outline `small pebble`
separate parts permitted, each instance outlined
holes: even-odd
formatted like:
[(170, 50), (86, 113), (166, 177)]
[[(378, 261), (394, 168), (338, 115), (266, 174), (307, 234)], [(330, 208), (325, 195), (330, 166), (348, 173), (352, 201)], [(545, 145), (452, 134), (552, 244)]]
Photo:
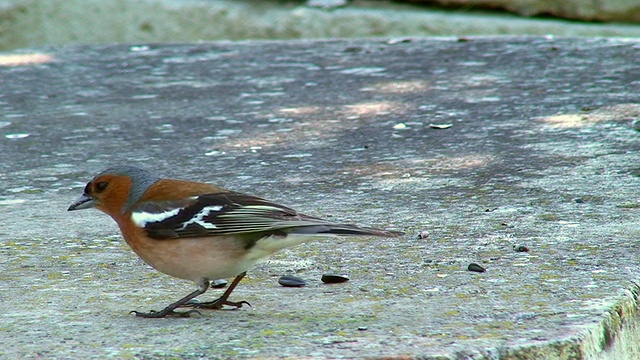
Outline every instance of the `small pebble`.
[(367, 329), (367, 327), (365, 326), (359, 326), (358, 329), (360, 331), (366, 331)]
[(453, 124), (436, 124), (430, 123), (429, 126), (430, 128), (437, 129), (447, 129), (453, 126)]
[(321, 281), (324, 283), (330, 284), (347, 282), (349, 279), (347, 276), (330, 273), (322, 274)]
[(218, 289), (226, 287), (228, 283), (228, 281), (224, 279), (218, 279), (211, 282), (210, 287), (213, 288)]
[(22, 139), (27, 137), (31, 135), (30, 134), (24, 133), (16, 133), (14, 134), (6, 134), (5, 137), (7, 139)]
[(346, 0), (307, 0), (306, 5), (310, 7), (312, 7), (321, 8), (326, 10), (344, 6), (348, 4)]
[(524, 245), (514, 245), (513, 247), (514, 251), (519, 252), (529, 252), (529, 248)]
[(418, 238), (421, 239), (425, 239), (429, 237), (429, 233), (426, 231), (422, 231), (418, 234)]
[(187, 305), (196, 305), (201, 303), (202, 302), (198, 299), (192, 299), (188, 301), (184, 304)]
[(279, 284), (285, 287), (302, 287), (306, 285), (307, 283), (306, 281), (300, 278), (294, 276), (286, 275), (281, 277), (280, 277), (278, 281)]
[(481, 273), (487, 271), (483, 267), (476, 263), (472, 263), (468, 265), (468, 271), (479, 272)]
[(387, 43), (389, 45), (394, 45), (400, 43), (408, 43), (412, 41), (412, 39), (407, 37), (403, 38), (397, 38), (388, 40)]

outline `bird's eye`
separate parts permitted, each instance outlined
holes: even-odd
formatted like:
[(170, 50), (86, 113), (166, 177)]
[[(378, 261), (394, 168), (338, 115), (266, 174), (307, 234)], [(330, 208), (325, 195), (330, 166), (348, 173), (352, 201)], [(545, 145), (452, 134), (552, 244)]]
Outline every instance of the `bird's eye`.
[(100, 193), (104, 191), (107, 188), (108, 184), (107, 182), (103, 181), (102, 181), (95, 184), (95, 191), (96, 193)]

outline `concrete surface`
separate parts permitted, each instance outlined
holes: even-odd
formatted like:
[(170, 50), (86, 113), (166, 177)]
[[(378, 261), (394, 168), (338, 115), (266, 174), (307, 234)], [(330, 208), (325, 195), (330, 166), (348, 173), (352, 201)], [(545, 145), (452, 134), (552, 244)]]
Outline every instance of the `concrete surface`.
[[(49, 47), (0, 53), (0, 207), (3, 217), (0, 229), (0, 358), (17, 358), (351, 358), (374, 357), (436, 359), (636, 359), (640, 357), (638, 240), (640, 236), (640, 134), (631, 123), (639, 117), (638, 41), (617, 39), (490, 38), (357, 40)], [(266, 197), (318, 216), (407, 231), (400, 239), (344, 239), (306, 244), (282, 253), (252, 270), (231, 298), (250, 301), (252, 308), (204, 313), (202, 317), (156, 320), (135, 318), (128, 311), (158, 309), (194, 289), (194, 285), (159, 274), (142, 263), (122, 242), (115, 223), (97, 211), (70, 213), (65, 210), (95, 173), (114, 163), (129, 163), (156, 169), (170, 176), (208, 181)], [(290, 273), (310, 281), (306, 288), (280, 288), (277, 278)], [(350, 275), (350, 282), (325, 286), (318, 280), (324, 271)], [(472, 261), (488, 269), (484, 274), (466, 271)], [(530, 252), (514, 252), (513, 245), (525, 245)], [(207, 293), (205, 299), (214, 297), (220, 290)], [(453, 125), (444, 130), (429, 125)]]
[[(544, 18), (526, 18), (502, 12), (479, 11), (471, 8), (451, 9), (403, 4), (387, 1), (351, 1), (348, 6), (332, 9), (325, 9), (307, 6), (301, 1), (228, 0), (27, 0), (0, 0), (0, 50), (39, 46), (71, 44), (93, 44), (151, 42), (190, 42), (218, 40), (318, 38), (385, 36), (440, 36), (519, 35), (592, 36), (640, 37), (640, 26), (631, 24), (581, 22)], [(585, 12), (592, 7), (580, 6)]]

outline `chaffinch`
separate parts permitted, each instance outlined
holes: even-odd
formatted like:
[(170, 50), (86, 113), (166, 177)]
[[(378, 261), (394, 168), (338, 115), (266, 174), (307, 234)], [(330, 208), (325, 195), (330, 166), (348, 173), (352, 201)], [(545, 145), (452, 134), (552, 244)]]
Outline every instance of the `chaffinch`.
[[(281, 249), (293, 246), (307, 241), (334, 235), (363, 235), (385, 237), (398, 237), (402, 232), (390, 231), (333, 222), (302, 214), (290, 208), (253, 196), (228, 190), (209, 184), (182, 180), (161, 178), (152, 172), (133, 166), (121, 165), (106, 169), (88, 182), (82, 195), (69, 207), (68, 211), (96, 208), (111, 216), (117, 223), (124, 239), (137, 255), (154, 268), (171, 276), (196, 282), (198, 289), (159, 311), (141, 312), (133, 311), (138, 317), (155, 318), (170, 316), (188, 316), (197, 309), (178, 313), (176, 308), (187, 307), (202, 309), (220, 309), (224, 306), (239, 308), (247, 301), (233, 302), (228, 300), (229, 295), (245, 275), (247, 270), (260, 260)], [(210, 285), (210, 280), (236, 277), (221, 297), (210, 302), (197, 302), (196, 297), (206, 292)]]

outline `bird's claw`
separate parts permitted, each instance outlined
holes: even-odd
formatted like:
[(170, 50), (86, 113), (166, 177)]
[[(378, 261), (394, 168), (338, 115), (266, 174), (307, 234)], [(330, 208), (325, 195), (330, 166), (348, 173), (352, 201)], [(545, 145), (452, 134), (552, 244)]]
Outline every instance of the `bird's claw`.
[(221, 310), (224, 306), (228, 306), (232, 307), (236, 309), (242, 308), (243, 305), (247, 305), (251, 308), (251, 304), (249, 302), (245, 301), (234, 302), (222, 299), (217, 299), (213, 301), (205, 302), (201, 302), (195, 299), (193, 299), (182, 305), (182, 307), (188, 307), (196, 309), (202, 309)]
[(197, 310), (192, 310), (181, 312), (177, 312), (173, 310), (169, 310), (163, 309), (165, 310), (157, 311), (152, 310), (148, 312), (131, 311), (130, 314), (135, 314), (136, 317), (151, 318), (177, 317), (186, 318), (191, 317), (192, 314), (196, 314), (202, 317), (202, 313)]

